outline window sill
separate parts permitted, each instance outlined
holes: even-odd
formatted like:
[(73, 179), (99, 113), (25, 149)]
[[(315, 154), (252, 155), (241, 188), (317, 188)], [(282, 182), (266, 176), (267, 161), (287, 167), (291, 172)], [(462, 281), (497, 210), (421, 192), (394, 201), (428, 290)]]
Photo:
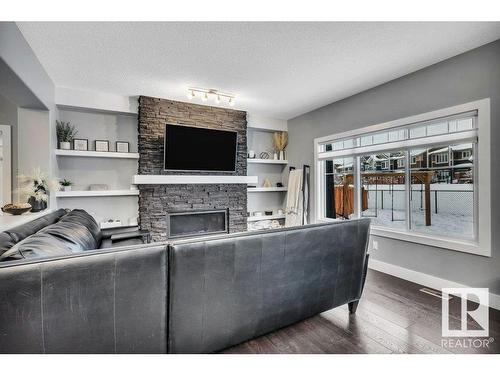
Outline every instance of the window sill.
[(459, 241), (450, 239), (446, 239), (430, 235), (412, 232), (394, 230), (380, 227), (372, 226), (371, 229), (371, 235), (399, 240), (435, 247), (458, 251), (482, 256), (491, 257), (491, 251), (488, 249), (483, 249), (478, 243), (465, 241)]
[[(473, 242), (452, 240), (414, 232), (401, 231), (375, 226), (371, 226), (370, 234), (375, 236), (388, 238), (435, 247), (451, 250), (458, 251), (480, 256), (491, 257), (491, 253), (490, 249), (484, 249), (477, 243)], [(340, 221), (339, 219), (325, 218), (316, 220), (319, 222), (331, 222)]]

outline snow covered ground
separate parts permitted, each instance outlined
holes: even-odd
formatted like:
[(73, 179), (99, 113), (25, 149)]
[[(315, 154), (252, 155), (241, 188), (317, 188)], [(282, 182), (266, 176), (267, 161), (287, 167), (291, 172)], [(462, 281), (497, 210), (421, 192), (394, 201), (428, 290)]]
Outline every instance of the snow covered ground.
[[(436, 214), (434, 213), (431, 214), (431, 226), (425, 226), (425, 212), (420, 210), (412, 210), (411, 217), (412, 229), (420, 232), (437, 235), (470, 240), (473, 239), (473, 216), (458, 215), (444, 212)], [(406, 229), (405, 214), (404, 210), (394, 210), (394, 217), (395, 221), (392, 221), (392, 214), (390, 209), (377, 209), (377, 217), (373, 217), (375, 213), (374, 209), (369, 209), (363, 212), (363, 216), (372, 218), (372, 226), (377, 226), (388, 227), (396, 229)]]

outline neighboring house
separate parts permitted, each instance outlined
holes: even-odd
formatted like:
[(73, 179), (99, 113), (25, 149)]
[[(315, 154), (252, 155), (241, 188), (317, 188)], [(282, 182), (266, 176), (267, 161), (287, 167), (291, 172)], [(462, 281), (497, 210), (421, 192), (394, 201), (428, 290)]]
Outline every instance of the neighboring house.
[(430, 168), (443, 167), (450, 166), (449, 149), (448, 147), (443, 147), (445, 148), (434, 149), (430, 149), (428, 153), (429, 165)]
[(410, 168), (427, 168), (427, 150), (425, 149), (423, 150), (412, 150), (410, 153)]
[(472, 183), (472, 169), (473, 165), (472, 144), (462, 144), (441, 148), (433, 149), (429, 149), (428, 156), (429, 167), (438, 169), (435, 177), (434, 182), (459, 183)]

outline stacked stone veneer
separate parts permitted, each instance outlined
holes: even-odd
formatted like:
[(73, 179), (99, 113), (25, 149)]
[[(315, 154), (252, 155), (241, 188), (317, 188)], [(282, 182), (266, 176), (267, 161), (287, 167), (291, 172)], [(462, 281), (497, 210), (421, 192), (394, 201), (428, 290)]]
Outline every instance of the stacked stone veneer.
[[(214, 129), (233, 130), (238, 131), (237, 165), (235, 173), (216, 173), (220, 175), (246, 175), (247, 171), (246, 157), (247, 153), (247, 144), (246, 133), (247, 129), (246, 112), (222, 108), (205, 106), (163, 99), (141, 96), (139, 102), (138, 146), (139, 154), (139, 174), (159, 175), (176, 174), (214, 174), (207, 172), (178, 172), (164, 171), (164, 128), (167, 123), (202, 127)], [(191, 185), (139, 185), (139, 220), (142, 228), (150, 231), (154, 241), (167, 240), (167, 217), (168, 212), (213, 209), (229, 209), (229, 232), (237, 232), (246, 231), (247, 227), (246, 215), (247, 209), (247, 192), (245, 184), (227, 184), (203, 185), (193, 184)]]

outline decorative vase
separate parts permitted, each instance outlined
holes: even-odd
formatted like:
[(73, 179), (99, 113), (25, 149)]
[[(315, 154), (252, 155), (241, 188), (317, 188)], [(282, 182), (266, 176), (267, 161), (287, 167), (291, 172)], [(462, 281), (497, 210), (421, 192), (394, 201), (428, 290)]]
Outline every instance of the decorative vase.
[(274, 160), (278, 160), (278, 155), (275, 151), (273, 156)]
[(28, 202), (31, 206), (32, 207), (30, 212), (39, 212), (45, 210), (47, 207), (47, 202), (42, 200), (38, 201), (33, 196), (29, 198)]
[(71, 148), (71, 143), (69, 142), (59, 142), (59, 145), (60, 149), (65, 150), (70, 150)]
[(285, 160), (284, 150), (281, 150), (279, 154), (279, 159), (281, 160)]
[(71, 186), (62, 186), (62, 190), (65, 191), (70, 191), (72, 190)]

